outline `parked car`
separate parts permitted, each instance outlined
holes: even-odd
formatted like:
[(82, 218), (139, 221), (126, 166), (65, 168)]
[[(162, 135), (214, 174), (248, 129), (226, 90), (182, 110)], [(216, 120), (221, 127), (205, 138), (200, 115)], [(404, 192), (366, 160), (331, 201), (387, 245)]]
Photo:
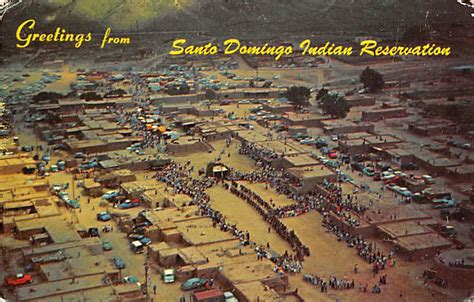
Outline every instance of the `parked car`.
[(114, 265), (117, 269), (124, 269), (126, 267), (125, 263), (123, 259), (119, 257), (113, 257), (112, 261)]
[(392, 174), (392, 175), (389, 176), (384, 179), (382, 176), (383, 183), (387, 185), (389, 184), (393, 184), (397, 182), (400, 178), (401, 177), (396, 176)]
[(429, 175), (423, 175), (422, 178), (426, 183), (430, 184), (434, 184), (435, 180), (434, 182), (434, 178)]
[(205, 286), (208, 282), (209, 280), (205, 278), (190, 278), (181, 284), (181, 289), (186, 291), (187, 290), (197, 289)]
[(335, 169), (336, 168), (339, 166), (339, 162), (335, 161), (328, 160), (325, 164), (325, 166)]
[(108, 251), (112, 250), (112, 245), (109, 241), (105, 240), (102, 240), (101, 245), (102, 243), (102, 247), (104, 251)]
[(111, 220), (111, 215), (107, 212), (99, 212), (101, 213), (97, 213), (97, 219), (100, 221), (107, 221)]
[(17, 274), (14, 276), (8, 276), (4, 278), (5, 285), (10, 286), (17, 286), (31, 283), (32, 282), (32, 278), (31, 275), (27, 274), (25, 274), (19, 273), (21, 274)]
[(36, 167), (34, 166), (28, 165), (30, 166), (27, 166), (23, 167), (22, 171), (23, 173), (28, 175), (33, 174), (36, 172)]
[(130, 275), (132, 276), (127, 276), (122, 279), (123, 283), (133, 284), (137, 284), (138, 286), (142, 286), (141, 285), (139, 282), (137, 277)]
[(118, 195), (120, 193), (117, 191), (110, 191), (106, 192), (106, 193), (102, 195), (102, 198), (106, 200), (110, 200)]
[(337, 157), (337, 151), (335, 150), (330, 150), (328, 153), (328, 157), (332, 159), (336, 159)]
[(224, 294), (225, 302), (238, 302), (237, 298), (235, 298), (234, 294), (231, 292), (224, 292)]
[(309, 135), (302, 133), (299, 132), (295, 134), (291, 137), (293, 138), (300, 141), (301, 140), (309, 137), (307, 136)]
[(89, 236), (92, 237), (100, 237), (98, 228), (94, 227), (92, 227), (88, 229)]
[(33, 150), (33, 146), (26, 145), (21, 147), (21, 151), (26, 152), (32, 152)]
[(457, 203), (455, 200), (451, 199), (434, 199), (432, 202), (432, 208), (434, 209), (438, 209), (454, 207), (458, 204)]
[(396, 192), (405, 197), (411, 197), (413, 195), (407, 188), (403, 187), (399, 187), (397, 191), (396, 189)]
[(358, 171), (362, 171), (365, 167), (363, 163), (356, 162), (358, 163), (352, 163), (351, 166), (354, 170)]
[(318, 139), (317, 139), (316, 143), (316, 147), (318, 148), (327, 147), (328, 145), (326, 141), (324, 139), (320, 138)]
[(375, 172), (373, 168), (371, 167), (365, 167), (362, 171), (363, 174), (367, 176), (372, 177), (375, 175)]
[(129, 200), (127, 200), (121, 203), (117, 204), (117, 208), (122, 209), (129, 209), (135, 207), (140, 206), (140, 203), (132, 202)]
[(175, 270), (173, 269), (164, 269), (162, 272), (163, 279), (164, 283), (174, 283), (175, 281)]
[(306, 138), (304, 139), (303, 139), (299, 141), (301, 144), (308, 145), (314, 145), (316, 142), (317, 141), (311, 138)]
[(74, 158), (85, 158), (85, 154), (81, 152), (78, 152), (74, 154)]

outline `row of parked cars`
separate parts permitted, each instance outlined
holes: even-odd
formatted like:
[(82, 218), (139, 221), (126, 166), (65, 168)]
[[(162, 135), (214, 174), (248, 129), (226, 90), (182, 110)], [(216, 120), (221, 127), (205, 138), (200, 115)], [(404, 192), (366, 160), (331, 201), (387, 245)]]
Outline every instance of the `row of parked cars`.
[[(382, 181), (386, 185), (387, 189), (397, 193), (404, 197), (411, 198), (417, 200), (421, 198), (421, 193), (413, 193), (405, 187), (397, 185), (398, 180), (404, 177), (409, 177), (406, 173), (393, 169), (387, 165), (380, 165), (378, 168), (382, 171), (375, 171), (374, 166), (367, 166), (361, 162), (356, 162), (351, 164), (351, 166), (354, 170), (362, 172), (362, 174), (369, 177), (373, 177), (375, 181)], [(448, 196), (441, 198), (437, 198), (431, 199), (432, 209), (441, 209), (455, 207), (458, 203), (457, 201)], [(419, 179), (430, 185), (435, 183), (434, 177), (427, 175), (414, 177)], [(409, 167), (414, 168), (414, 164)]]
[(102, 195), (102, 199), (106, 201), (114, 203), (114, 207), (118, 208), (119, 209), (128, 209), (140, 206), (142, 204), (141, 203), (140, 199), (136, 198), (128, 199), (125, 197), (120, 195), (119, 191), (115, 190), (110, 190), (112, 191), (108, 191)]

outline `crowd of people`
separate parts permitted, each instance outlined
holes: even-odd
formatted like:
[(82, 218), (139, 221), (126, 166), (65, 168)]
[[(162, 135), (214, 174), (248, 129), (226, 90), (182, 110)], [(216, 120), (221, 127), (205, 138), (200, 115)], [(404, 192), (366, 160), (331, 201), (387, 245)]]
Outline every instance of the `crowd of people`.
[[(244, 200), (257, 211), (270, 226), (276, 233), (289, 243), (293, 250), (293, 254), (286, 252), (282, 255), (273, 255), (270, 251), (270, 246), (259, 245), (252, 241), (250, 232), (240, 230), (234, 225), (227, 222), (223, 214), (213, 209), (206, 189), (218, 184), (220, 180), (203, 175), (198, 179), (191, 177), (193, 167), (189, 161), (183, 165), (173, 163), (157, 173), (156, 178), (170, 186), (174, 192), (189, 195), (192, 199), (191, 204), (199, 205), (199, 215), (208, 216), (212, 219), (214, 227), (219, 227), (222, 231), (231, 233), (240, 240), (241, 245), (250, 245), (254, 247), (259, 260), (269, 258), (275, 263), (274, 271), (278, 273), (289, 272), (301, 272), (304, 257), (310, 255), (310, 249), (303, 244), (293, 230), (289, 230), (282, 220), (287, 217), (293, 217), (315, 210), (321, 213), (324, 217), (324, 226), (341, 240), (346, 241), (348, 246), (356, 248), (358, 255), (373, 266), (374, 276), (386, 268), (393, 254), (384, 255), (374, 245), (365, 240), (360, 236), (352, 236), (348, 233), (342, 231), (330, 217), (330, 213), (354, 228), (360, 225), (356, 215), (363, 215), (367, 208), (356, 202), (355, 198), (351, 195), (343, 196), (340, 186), (329, 182), (323, 183), (322, 190), (301, 193), (291, 188), (291, 179), (282, 171), (278, 171), (266, 163), (267, 159), (276, 157), (274, 153), (262, 150), (253, 145), (244, 143), (239, 150), (239, 154), (245, 154), (257, 161), (260, 169), (247, 174), (231, 169), (226, 181), (221, 180), (225, 188), (235, 195)], [(252, 183), (263, 183), (266, 188), (271, 187), (277, 192), (295, 201), (290, 205), (277, 207), (237, 181), (246, 181)], [(310, 282), (320, 285), (322, 293), (331, 289), (345, 289), (354, 288), (354, 282), (332, 276), (326, 280), (314, 275)], [(378, 286), (372, 292), (381, 292)], [(385, 276), (381, 282), (386, 282)]]
[(330, 276), (326, 279), (316, 274), (308, 274), (303, 276), (303, 280), (312, 284), (320, 287), (321, 292), (328, 292), (329, 287), (334, 290), (340, 290), (351, 289), (355, 288), (355, 281), (353, 278), (350, 282), (347, 277), (342, 278), (342, 279), (335, 276)]
[[(355, 201), (357, 197), (349, 194), (344, 198), (341, 187), (329, 181), (324, 181), (322, 185), (323, 190), (316, 192), (314, 191), (303, 194), (296, 192), (290, 188), (291, 182), (290, 176), (267, 165), (263, 164), (262, 172), (254, 172), (245, 175), (241, 173), (233, 176), (234, 180), (239, 179), (255, 182), (263, 182), (270, 185), (279, 193), (287, 195), (287, 197), (294, 200), (295, 204), (272, 209), (275, 219), (274, 223), (278, 223), (283, 225), (279, 219), (287, 217), (292, 217), (306, 213), (313, 209), (319, 211), (324, 217), (324, 226), (338, 237), (338, 240), (342, 240), (346, 241), (348, 246), (356, 248), (359, 256), (367, 262), (373, 265), (373, 269), (374, 275), (383, 270), (389, 265), (394, 266), (395, 262), (392, 251), (387, 255), (385, 255), (375, 248), (375, 244), (369, 242), (363, 239), (362, 236), (352, 236), (348, 233), (341, 230), (334, 221), (329, 218), (331, 212), (340, 220), (352, 227), (356, 227), (361, 224), (354, 213), (363, 216), (367, 208), (359, 204)], [(253, 144), (242, 144), (240, 153), (248, 155), (261, 163), (264, 163), (262, 156), (269, 156), (264, 152)]]
[(277, 266), (281, 267), (285, 271), (297, 271), (301, 270), (301, 262), (304, 258), (304, 256), (309, 256), (309, 248), (303, 245), (298, 236), (292, 231), (291, 231), (273, 215), (273, 209), (271, 205), (257, 194), (246, 187), (235, 182), (232, 182), (232, 186), (230, 187), (230, 191), (237, 196), (244, 200), (257, 211), (276, 232), (280, 236), (287, 241), (295, 252), (295, 255), (290, 255), (286, 253), (281, 257), (276, 257)]

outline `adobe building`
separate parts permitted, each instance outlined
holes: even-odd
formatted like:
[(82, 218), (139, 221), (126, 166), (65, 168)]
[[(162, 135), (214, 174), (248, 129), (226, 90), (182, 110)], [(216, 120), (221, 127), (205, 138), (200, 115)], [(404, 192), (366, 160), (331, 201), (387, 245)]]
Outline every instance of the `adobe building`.
[(438, 255), (434, 257), (434, 269), (439, 277), (446, 281), (449, 287), (460, 289), (470, 289), (474, 288), (474, 278), (471, 277), (474, 275), (474, 249), (470, 248), (461, 250), (455, 249), (449, 249), (442, 252)]
[(311, 166), (296, 167), (287, 169), (287, 174), (293, 181), (289, 187), (298, 192), (306, 193), (314, 189), (317, 185), (322, 183), (325, 180), (332, 181), (336, 181), (337, 177), (333, 171), (322, 165), (315, 165)]
[(353, 107), (372, 106), (376, 104), (376, 101), (374, 96), (367, 95), (361, 94), (354, 94), (356, 95), (351, 95), (345, 97), (348, 103)]
[(288, 112), (282, 116), (282, 123), (289, 126), (302, 126), (310, 128), (319, 127), (320, 127), (322, 121), (326, 120), (330, 120), (332, 118), (329, 116), (325, 116), (317, 114), (307, 113), (302, 113)]
[(330, 135), (338, 135), (351, 133), (362, 132), (367, 132), (374, 133), (374, 125), (370, 123), (356, 123), (351, 121), (334, 119), (335, 120), (330, 120), (320, 121), (322, 129), (323, 127), (324, 132)]
[(414, 161), (414, 154), (415, 152), (409, 149), (406, 149), (402, 147), (397, 147), (393, 148), (387, 147), (389, 148), (384, 148), (385, 158), (386, 158), (393, 163), (398, 164), (396, 165), (401, 166), (410, 163)]
[(280, 160), (275, 160), (272, 162), (272, 166), (276, 169), (278, 170), (291, 168), (296, 167), (305, 167), (317, 165), (319, 164), (319, 161), (314, 158), (308, 154), (297, 154), (295, 155), (289, 155), (285, 156)]
[(361, 120), (364, 121), (370, 122), (374, 122), (386, 119), (395, 118), (402, 118), (408, 116), (406, 109), (402, 107), (396, 107), (392, 108), (387, 108), (362, 111), (362, 116)]

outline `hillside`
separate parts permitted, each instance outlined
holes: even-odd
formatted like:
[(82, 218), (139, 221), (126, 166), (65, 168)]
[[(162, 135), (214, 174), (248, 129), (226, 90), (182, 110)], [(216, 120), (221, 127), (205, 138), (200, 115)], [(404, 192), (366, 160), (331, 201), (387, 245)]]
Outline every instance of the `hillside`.
[(59, 0), (39, 1), (27, 0), (23, 5), (6, 15), (8, 29), (14, 28), (22, 20), (32, 17), (42, 20), (41, 24), (51, 27), (56, 26), (71, 27), (98, 30), (110, 26), (115, 31), (151, 30), (156, 31), (203, 31), (222, 35), (270, 33), (322, 32), (336, 34), (382, 34), (401, 30), (412, 25), (429, 24), (436, 25), (458, 23), (464, 24), (467, 28), (474, 26), (474, 18), (470, 16), (474, 10), (461, 5), (455, 0), (247, 0), (82, 0)]

